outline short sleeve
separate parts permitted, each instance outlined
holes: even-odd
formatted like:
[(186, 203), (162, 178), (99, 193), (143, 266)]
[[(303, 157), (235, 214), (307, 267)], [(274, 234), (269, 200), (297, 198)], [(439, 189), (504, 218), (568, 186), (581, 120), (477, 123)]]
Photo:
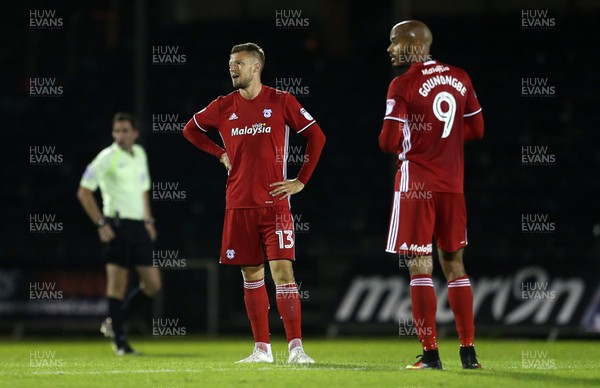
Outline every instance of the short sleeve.
[(298, 133), (300, 133), (315, 123), (314, 118), (304, 109), (293, 95), (286, 93), (284, 111), (284, 122)]
[(80, 182), (80, 186), (88, 189), (94, 191), (98, 188), (99, 184), (102, 179), (108, 172), (110, 168), (110, 163), (112, 152), (104, 151), (99, 154), (96, 157), (87, 167), (84, 173)]
[(482, 111), (482, 109), (478, 101), (475, 91), (473, 87), (470, 78), (469, 81), (468, 93), (467, 98), (465, 106), (464, 117), (469, 117), (474, 115)]
[(385, 113), (384, 120), (390, 120), (402, 122), (406, 122), (407, 112), (407, 105), (405, 96), (401, 92), (402, 88), (400, 87), (400, 83), (397, 78), (391, 82), (387, 92), (386, 103), (386, 108)]
[(143, 147), (140, 146), (139, 148), (141, 151), (143, 159), (143, 168), (144, 170), (142, 180), (142, 189), (145, 191), (149, 191), (151, 188), (151, 177), (150, 175), (148, 162), (147, 155)]
[(202, 131), (207, 132), (210, 130), (218, 128), (219, 124), (220, 111), (219, 106), (218, 99), (215, 99), (205, 108), (201, 110), (193, 115), (193, 120), (197, 127)]

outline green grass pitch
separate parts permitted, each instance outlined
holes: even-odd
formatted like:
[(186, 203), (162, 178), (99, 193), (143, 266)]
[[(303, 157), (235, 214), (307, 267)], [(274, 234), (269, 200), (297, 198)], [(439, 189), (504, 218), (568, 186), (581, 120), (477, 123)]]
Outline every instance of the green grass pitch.
[(403, 366), (413, 362), (420, 349), (416, 340), (382, 339), (305, 339), (305, 349), (318, 363), (308, 366), (287, 366), (287, 350), (283, 339), (273, 338), (274, 364), (234, 364), (235, 361), (248, 355), (252, 347), (252, 338), (204, 339), (200, 337), (186, 337), (181, 339), (132, 339), (131, 344), (144, 354), (139, 356), (118, 357), (113, 354), (108, 341), (100, 339), (34, 340), (12, 341), (4, 338), (0, 347), (0, 386), (15, 387), (232, 387), (499, 387), (600, 387), (600, 348), (598, 341), (553, 341), (478, 340), (477, 347), (479, 360), (484, 366), (484, 370), (462, 370), (459, 361), (457, 340), (440, 340), (440, 353), (445, 370), (408, 371)]

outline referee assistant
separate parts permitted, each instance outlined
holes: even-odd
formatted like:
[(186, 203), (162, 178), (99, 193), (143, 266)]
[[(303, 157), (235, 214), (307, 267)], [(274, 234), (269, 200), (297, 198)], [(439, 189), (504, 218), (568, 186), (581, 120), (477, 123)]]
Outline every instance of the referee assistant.
[[(113, 119), (112, 136), (114, 140), (112, 145), (102, 150), (88, 166), (81, 180), (77, 196), (87, 214), (97, 227), (100, 240), (105, 244), (107, 284), (107, 296), (109, 304), (109, 317), (102, 323), (101, 331), (105, 336), (113, 339), (115, 354), (122, 355), (137, 353), (128, 344), (123, 324), (133, 310), (150, 303), (151, 299), (161, 288), (161, 279), (159, 269), (152, 266), (152, 243), (156, 238), (156, 231), (150, 205), (150, 177), (146, 154), (142, 146), (135, 143), (139, 136), (134, 117), (128, 113), (118, 112)], [(126, 295), (129, 271), (134, 266), (140, 278), (140, 284)], [(93, 193), (99, 187), (101, 191), (103, 207), (102, 213)]]

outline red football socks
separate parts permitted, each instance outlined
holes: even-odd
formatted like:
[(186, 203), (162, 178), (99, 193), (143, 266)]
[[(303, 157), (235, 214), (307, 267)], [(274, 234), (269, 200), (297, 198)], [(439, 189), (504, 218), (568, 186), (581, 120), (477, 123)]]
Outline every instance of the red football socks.
[(283, 321), (288, 343), (293, 340), (302, 338), (301, 327), (301, 304), (298, 289), (295, 283), (286, 284), (276, 285), (276, 301), (279, 312)]
[(266, 289), (264, 278), (257, 281), (244, 281), (244, 300), (248, 317), (250, 321), (254, 337), (255, 343), (270, 343), (269, 334), (268, 314), (269, 308), (269, 300)]
[(425, 351), (436, 350), (438, 347), (436, 339), (436, 322), (435, 322), (437, 306), (437, 302), (431, 275), (423, 274), (411, 276), (410, 288), (411, 292), (413, 319), (414, 317), (414, 325), (417, 331), (417, 335)]
[(474, 323), (472, 290), (470, 282), (467, 276), (463, 276), (448, 282), (448, 297), (449, 303), (454, 315), (461, 346), (474, 346)]

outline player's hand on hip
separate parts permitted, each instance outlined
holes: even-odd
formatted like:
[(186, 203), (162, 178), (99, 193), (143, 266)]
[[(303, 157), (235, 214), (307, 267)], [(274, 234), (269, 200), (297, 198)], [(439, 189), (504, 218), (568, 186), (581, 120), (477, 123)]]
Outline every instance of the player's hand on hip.
[(152, 241), (155, 241), (157, 237), (157, 232), (154, 224), (152, 223), (146, 222), (145, 225), (146, 230), (149, 236)]
[(220, 162), (224, 165), (228, 173), (229, 173), (230, 169), (231, 171), (232, 165), (228, 156), (227, 153), (225, 153), (219, 158)]
[(115, 234), (113, 230), (110, 225), (106, 224), (98, 228), (98, 232), (101, 242), (105, 243), (109, 242), (115, 238)]
[(280, 200), (282, 200), (290, 196), (299, 192), (303, 189), (305, 185), (297, 179), (287, 180), (270, 184), (271, 187), (276, 187), (269, 192), (273, 197), (281, 195)]

